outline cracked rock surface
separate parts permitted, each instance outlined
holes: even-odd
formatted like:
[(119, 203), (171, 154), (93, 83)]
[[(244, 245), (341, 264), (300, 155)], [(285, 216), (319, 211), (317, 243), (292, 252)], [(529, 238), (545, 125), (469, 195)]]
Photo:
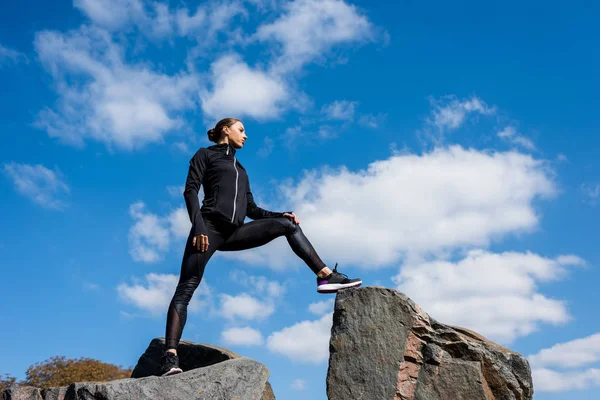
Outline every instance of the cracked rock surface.
[(533, 386), (530, 367), (525, 357), (466, 329), (442, 324), (429, 317), (418, 305), (401, 292), (391, 289), (379, 287), (367, 287), (340, 291), (336, 296), (330, 347), (330, 355), (327, 382), (328, 400), (463, 400), (528, 400), (533, 398)]
[(240, 356), (228, 350), (214, 346), (197, 344), (182, 340), (178, 349), (183, 373), (166, 377), (156, 376), (160, 368), (160, 357), (164, 351), (164, 339), (158, 338), (152, 341), (145, 352), (140, 358), (132, 374), (132, 378), (103, 382), (79, 382), (66, 387), (46, 389), (22, 386), (14, 386), (0, 393), (0, 399), (5, 400), (152, 400), (160, 399), (180, 400), (276, 400), (268, 380), (270, 371), (264, 365), (254, 360)]

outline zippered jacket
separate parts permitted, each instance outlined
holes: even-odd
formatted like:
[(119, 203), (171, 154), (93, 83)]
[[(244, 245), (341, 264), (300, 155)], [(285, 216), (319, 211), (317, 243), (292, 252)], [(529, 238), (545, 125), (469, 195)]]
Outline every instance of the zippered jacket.
[[(254, 220), (266, 218), (281, 217), (284, 213), (264, 210), (255, 204), (251, 191), (247, 172), (235, 157), (236, 149), (228, 143), (224, 143), (199, 149), (191, 159), (184, 192), (184, 196), (188, 213), (193, 227), (194, 236), (207, 233), (203, 217), (214, 218), (235, 226), (242, 225), (246, 216)], [(204, 190), (204, 197), (201, 208), (199, 202), (198, 194), (201, 184)]]

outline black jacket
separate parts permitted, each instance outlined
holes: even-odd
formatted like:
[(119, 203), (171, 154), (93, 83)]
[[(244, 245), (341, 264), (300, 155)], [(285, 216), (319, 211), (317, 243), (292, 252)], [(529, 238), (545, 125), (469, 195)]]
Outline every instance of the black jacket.
[[(191, 159), (184, 192), (184, 196), (194, 235), (207, 234), (206, 228), (203, 217), (214, 218), (233, 226), (239, 226), (243, 224), (246, 216), (252, 219), (270, 218), (283, 216), (283, 212), (273, 212), (262, 209), (255, 204), (250, 188), (247, 172), (235, 157), (236, 149), (229, 144), (225, 143), (199, 149)], [(204, 190), (204, 198), (200, 209), (198, 194), (201, 184)]]

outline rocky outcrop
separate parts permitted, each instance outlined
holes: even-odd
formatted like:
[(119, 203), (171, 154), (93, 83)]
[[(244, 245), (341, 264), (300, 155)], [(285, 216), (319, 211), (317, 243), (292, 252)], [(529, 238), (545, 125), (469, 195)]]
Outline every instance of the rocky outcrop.
[(159, 369), (160, 357), (164, 351), (164, 339), (154, 339), (135, 367), (131, 378), (105, 382), (89, 382), (75, 383), (65, 388), (41, 389), (29, 387), (13, 387), (4, 391), (1, 398), (5, 400), (126, 400), (134, 399), (139, 400), (167, 399), (172, 400), (182, 399), (209, 400), (276, 400), (268, 380), (269, 372), (265, 366), (251, 359), (240, 356), (226, 349), (182, 341), (178, 350), (180, 356), (183, 373), (166, 377), (157, 376)]
[(367, 399), (373, 400), (528, 400), (533, 398), (533, 386), (529, 364), (523, 356), (488, 340), (474, 332), (462, 328), (445, 325), (432, 319), (415, 303), (402, 293), (391, 289), (376, 287), (340, 291), (336, 297), (330, 346), (330, 354), (327, 381), (327, 393), (329, 400)]

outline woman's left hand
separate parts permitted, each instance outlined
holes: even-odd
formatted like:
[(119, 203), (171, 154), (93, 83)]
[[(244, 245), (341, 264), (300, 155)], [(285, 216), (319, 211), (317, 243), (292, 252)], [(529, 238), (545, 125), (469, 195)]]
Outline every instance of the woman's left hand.
[(293, 213), (284, 213), (283, 216), (286, 217), (293, 219), (293, 220), (295, 224), (299, 224), (300, 222), (297, 216)]

